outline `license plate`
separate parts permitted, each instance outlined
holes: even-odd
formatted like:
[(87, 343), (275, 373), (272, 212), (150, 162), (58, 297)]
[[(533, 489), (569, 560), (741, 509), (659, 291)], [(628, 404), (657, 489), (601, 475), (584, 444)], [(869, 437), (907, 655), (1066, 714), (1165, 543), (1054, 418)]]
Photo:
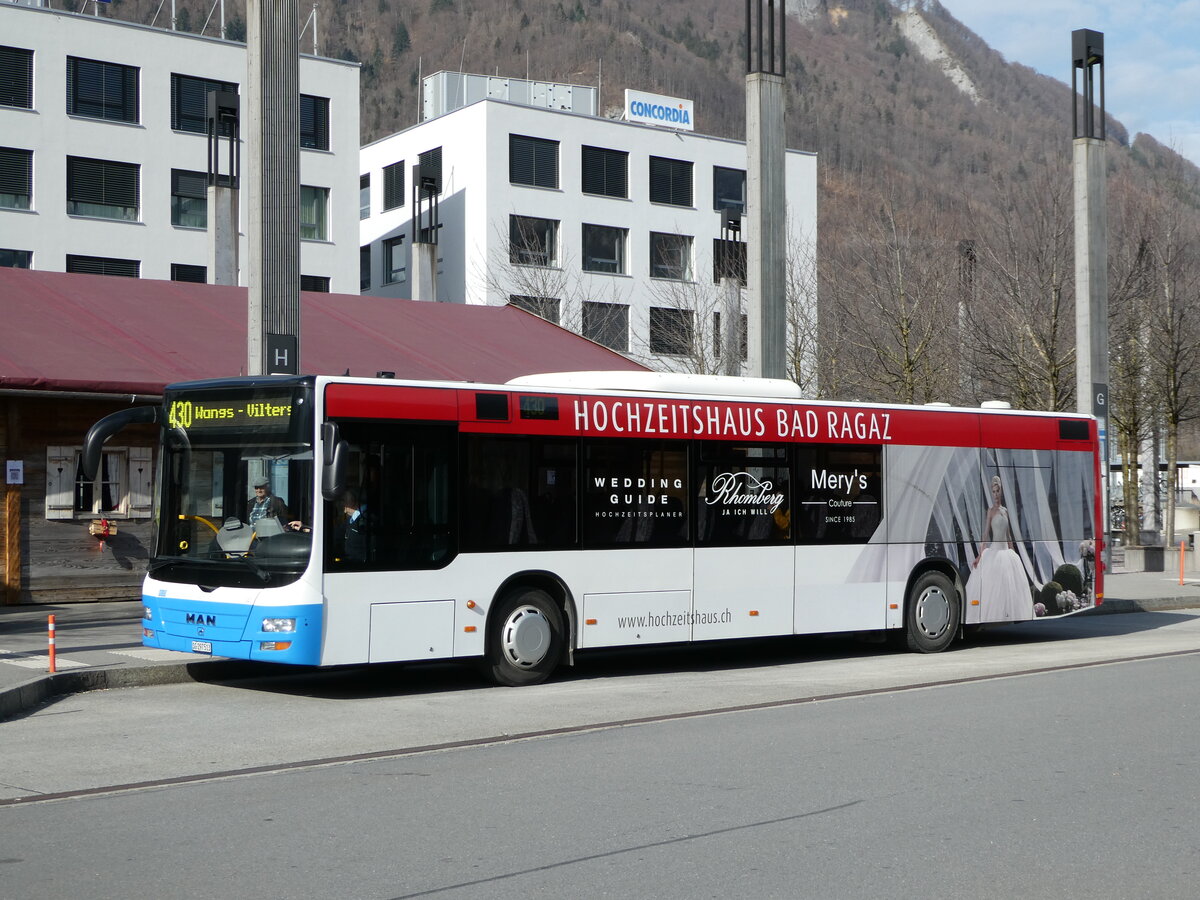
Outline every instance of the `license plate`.
[(212, 643), (208, 641), (193, 640), (191, 643), (192, 652), (212, 654)]

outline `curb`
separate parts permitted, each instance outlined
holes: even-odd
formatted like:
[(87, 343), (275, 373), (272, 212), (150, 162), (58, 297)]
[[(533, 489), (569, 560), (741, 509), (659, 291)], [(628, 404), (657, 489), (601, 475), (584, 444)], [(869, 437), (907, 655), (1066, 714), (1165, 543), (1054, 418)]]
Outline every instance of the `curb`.
[(102, 669), (73, 670), (39, 676), (10, 688), (0, 690), (0, 722), (20, 715), (48, 701), (62, 696), (96, 690), (174, 684), (188, 682), (209, 682), (250, 678), (278, 670), (278, 666), (240, 660), (215, 660), (211, 661), (171, 663), (157, 665)]
[[(238, 660), (211, 660), (153, 665), (75, 670), (39, 676), (10, 688), (0, 690), (0, 722), (19, 716), (54, 698), (87, 691), (199, 682), (229, 681), (317, 669), (309, 666), (281, 667), (277, 664)], [(1105, 599), (1101, 605), (1076, 614), (1082, 616), (1093, 616), (1192, 609), (1200, 609), (1200, 597), (1169, 597), (1137, 600)]]

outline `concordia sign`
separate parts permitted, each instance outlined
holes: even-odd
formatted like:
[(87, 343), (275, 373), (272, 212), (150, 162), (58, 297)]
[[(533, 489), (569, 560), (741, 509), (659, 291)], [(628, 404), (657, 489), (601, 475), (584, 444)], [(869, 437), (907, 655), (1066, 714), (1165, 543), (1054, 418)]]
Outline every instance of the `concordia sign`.
[(693, 101), (689, 100), (645, 93), (626, 89), (625, 94), (625, 117), (626, 121), (692, 131), (694, 118)]

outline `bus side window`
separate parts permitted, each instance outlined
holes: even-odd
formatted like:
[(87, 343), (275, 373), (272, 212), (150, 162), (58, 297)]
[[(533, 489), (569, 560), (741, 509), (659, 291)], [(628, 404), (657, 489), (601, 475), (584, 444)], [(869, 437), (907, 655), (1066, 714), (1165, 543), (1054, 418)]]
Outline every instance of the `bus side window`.
[(558, 549), (576, 546), (577, 443), (569, 439), (531, 437), (511, 438), (468, 434), (463, 439), (464, 492), (461, 513), (464, 549), (477, 551), (519, 549)]
[(583, 537), (586, 546), (640, 546), (679, 547), (689, 544), (690, 497), (687, 443), (678, 441), (592, 439), (584, 442), (585, 457), (583, 527)]

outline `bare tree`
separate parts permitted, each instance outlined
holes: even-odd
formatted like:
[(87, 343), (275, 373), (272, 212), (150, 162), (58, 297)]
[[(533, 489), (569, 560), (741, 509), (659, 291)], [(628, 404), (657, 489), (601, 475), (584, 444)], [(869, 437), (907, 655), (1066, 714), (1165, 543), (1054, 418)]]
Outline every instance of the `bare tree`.
[(1073, 207), (1069, 171), (1052, 160), (1033, 177), (1020, 177), (997, 182), (993, 202), (980, 204), (975, 218), (979, 234), (973, 243), (977, 261), (978, 285), (965, 309), (967, 360), (979, 399), (998, 396), (1021, 408), (1060, 410), (1070, 408), (1074, 397)]
[(834, 308), (827, 322), (836, 332), (822, 331), (822, 339), (837, 341), (839, 392), (849, 391), (865, 399), (880, 399), (905, 403), (922, 403), (955, 397), (957, 362), (960, 350), (947, 323), (956, 321), (953, 294), (955, 250), (935, 212), (922, 203), (901, 203), (894, 192), (876, 211), (861, 209), (856, 213), (862, 229), (822, 253), (821, 265), (826, 303)]
[(579, 269), (571, 254), (562, 252), (555, 221), (513, 215), (508, 223), (497, 223), (497, 243), (481, 277), (488, 291), (573, 332), (597, 341), (620, 352), (629, 353), (629, 291), (620, 280), (612, 279), (601, 289), (573, 274)]
[(1175, 511), (1180, 426), (1200, 417), (1200, 325), (1196, 318), (1200, 308), (1200, 228), (1179, 202), (1181, 184), (1175, 171), (1169, 170), (1160, 176), (1159, 187), (1152, 210), (1155, 232), (1148, 249), (1153, 292), (1150, 309), (1151, 326), (1148, 353), (1154, 389), (1164, 423), (1167, 489), (1164, 534), (1168, 545), (1174, 541)]
[[(1128, 178), (1114, 180), (1110, 208), (1110, 255), (1109, 259), (1110, 363), (1109, 434), (1121, 462), (1125, 543), (1132, 545), (1141, 544), (1139, 506), (1139, 479), (1142, 445), (1153, 433), (1153, 424), (1157, 419), (1148, 366), (1149, 312), (1153, 292), (1150, 246), (1152, 226), (1145, 196)], [(1152, 473), (1157, 474), (1157, 453), (1147, 463)]]

